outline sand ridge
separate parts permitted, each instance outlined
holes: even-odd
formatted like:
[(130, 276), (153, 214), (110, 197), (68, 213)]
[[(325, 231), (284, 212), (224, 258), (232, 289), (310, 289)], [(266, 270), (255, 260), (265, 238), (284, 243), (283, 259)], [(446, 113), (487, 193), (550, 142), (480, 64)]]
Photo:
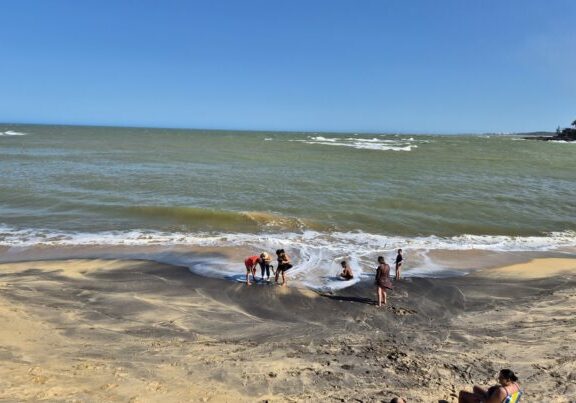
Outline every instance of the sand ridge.
[(479, 275), (492, 275), (500, 277), (516, 277), (522, 279), (540, 279), (562, 275), (572, 275), (576, 273), (576, 259), (548, 258), (532, 259), (528, 262), (514, 264), (482, 271)]

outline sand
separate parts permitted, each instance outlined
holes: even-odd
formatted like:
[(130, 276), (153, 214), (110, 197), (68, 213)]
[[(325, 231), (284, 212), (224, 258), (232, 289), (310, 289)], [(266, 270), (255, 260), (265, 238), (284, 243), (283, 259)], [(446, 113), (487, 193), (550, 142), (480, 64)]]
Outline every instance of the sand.
[(187, 269), (144, 261), (90, 260), (32, 261), (0, 264), (0, 401), (109, 402), (174, 402), (335, 401), (388, 402), (393, 396), (404, 396), (410, 402), (455, 402), (458, 390), (477, 384), (491, 385), (500, 368), (510, 368), (517, 372), (525, 391), (524, 402), (576, 402), (576, 258), (544, 258), (479, 270), (468, 276), (437, 279), (412, 278), (397, 283), (386, 308), (377, 308), (371, 303), (375, 295), (371, 282), (363, 282), (343, 291), (324, 295), (306, 290), (259, 285), (250, 286), (192, 275)]

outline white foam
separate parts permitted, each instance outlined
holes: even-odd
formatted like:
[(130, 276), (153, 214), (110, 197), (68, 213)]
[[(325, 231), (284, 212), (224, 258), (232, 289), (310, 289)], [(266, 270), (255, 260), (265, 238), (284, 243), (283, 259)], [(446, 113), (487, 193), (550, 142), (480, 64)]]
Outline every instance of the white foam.
[[(543, 142), (546, 143), (565, 144), (576, 144), (576, 141), (555, 140), (547, 140)], [(520, 138), (513, 137), (509, 139), (512, 141), (533, 141), (536, 139)]]
[(0, 132), (0, 136), (23, 136), (28, 134), (26, 133), (18, 132), (9, 130), (9, 131), (4, 132)]
[(330, 138), (323, 136), (309, 136), (305, 139), (293, 139), (287, 141), (298, 142), (313, 145), (324, 145), (344, 147), (348, 147), (358, 149), (362, 149), (382, 151), (410, 151), (418, 147), (416, 143), (421, 144), (428, 143), (428, 140), (415, 140), (413, 137), (407, 138), (396, 137), (392, 139), (388, 137), (386, 138), (379, 138), (375, 137), (371, 138), (347, 137), (334, 137)]
[(328, 142), (334, 142), (338, 141), (338, 139), (332, 138), (328, 138), (321, 136), (318, 136), (314, 137), (309, 137), (311, 141)]
[[(328, 233), (309, 231), (298, 233), (254, 234), (230, 233), (219, 234), (147, 231), (140, 230), (92, 233), (70, 233), (33, 229), (18, 229), (0, 224), (0, 246), (18, 250), (30, 248), (39, 253), (49, 251), (79, 248), (89, 257), (123, 258), (144, 259), (188, 267), (192, 272), (209, 277), (234, 279), (245, 274), (242, 261), (229, 261), (224, 258), (213, 258), (201, 260), (195, 255), (186, 253), (190, 247), (235, 247), (250, 251), (285, 249), (295, 265), (288, 273), (291, 281), (314, 289), (329, 290), (344, 288), (373, 275), (376, 257), (383, 254), (387, 261), (393, 261), (396, 248), (403, 248), (407, 263), (403, 276), (427, 276), (436, 277), (450, 274), (449, 269), (436, 264), (428, 258), (428, 251), (435, 250), (541, 251), (576, 248), (576, 232), (569, 231), (553, 233), (543, 236), (519, 237), (504, 236), (466, 235), (444, 238), (435, 236), (406, 238), (359, 232), (340, 232)], [(339, 263), (342, 259), (348, 260), (356, 278), (350, 281), (339, 280), (338, 275), (341, 269)]]
[(372, 250), (394, 249), (401, 244), (416, 249), (468, 250), (470, 249), (504, 251), (539, 251), (576, 246), (576, 231), (555, 232), (540, 236), (471, 235), (467, 234), (451, 237), (428, 236), (424, 237), (404, 237), (373, 234), (360, 231), (354, 232), (334, 232), (328, 233), (309, 231), (299, 233), (257, 234), (231, 233), (216, 234), (205, 233), (163, 232), (142, 230), (116, 231), (92, 233), (69, 233), (38, 229), (18, 229), (0, 224), (0, 246), (10, 247), (14, 246), (23, 247), (40, 245), (53, 246), (80, 246), (103, 245), (130, 246), (177, 245), (193, 244), (200, 246), (246, 246), (281, 247), (296, 244), (308, 245), (326, 249), (343, 250), (345, 255), (349, 249), (341, 249), (351, 247)]

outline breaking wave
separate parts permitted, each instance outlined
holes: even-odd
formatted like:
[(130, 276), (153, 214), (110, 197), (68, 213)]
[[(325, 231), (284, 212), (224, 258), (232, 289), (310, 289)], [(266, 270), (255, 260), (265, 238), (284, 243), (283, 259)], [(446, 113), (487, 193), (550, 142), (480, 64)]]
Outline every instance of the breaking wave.
[(308, 136), (307, 139), (301, 139), (289, 140), (291, 141), (314, 145), (322, 145), (348, 147), (359, 149), (386, 151), (410, 151), (419, 147), (417, 143), (425, 143), (430, 142), (427, 140), (415, 140), (413, 137), (407, 138), (400, 137), (394, 138), (385, 137), (387, 138), (377, 137), (370, 138), (350, 137), (335, 137), (313, 136)]
[(0, 136), (23, 136), (28, 134), (26, 133), (19, 132), (8, 130), (10, 131), (0, 132)]
[[(463, 235), (445, 238), (433, 236), (407, 238), (357, 232), (336, 232), (332, 233), (311, 231), (267, 234), (165, 232), (138, 230), (91, 233), (78, 233), (31, 229), (18, 229), (0, 225), (0, 246), (7, 249), (3, 259), (29, 259), (31, 252), (44, 256), (134, 259), (143, 259), (187, 267), (194, 273), (209, 277), (238, 280), (243, 277), (242, 256), (247, 253), (271, 252), (282, 247), (293, 258), (294, 266), (289, 275), (294, 282), (313, 289), (330, 290), (347, 287), (363, 279), (372, 278), (375, 257), (382, 254), (389, 261), (393, 260), (396, 248), (403, 248), (408, 264), (405, 271), (406, 276), (430, 276), (435, 277), (455, 274), (452, 269), (434, 261), (428, 253), (435, 250), (464, 251), (470, 250), (518, 252), (568, 250), (576, 249), (576, 231), (557, 232), (541, 236), (520, 237)], [(344, 259), (348, 260), (355, 274), (355, 280), (343, 281), (338, 278), (340, 267), (339, 262)], [(228, 251), (208, 257), (199, 258), (197, 254), (191, 252), (194, 248)]]

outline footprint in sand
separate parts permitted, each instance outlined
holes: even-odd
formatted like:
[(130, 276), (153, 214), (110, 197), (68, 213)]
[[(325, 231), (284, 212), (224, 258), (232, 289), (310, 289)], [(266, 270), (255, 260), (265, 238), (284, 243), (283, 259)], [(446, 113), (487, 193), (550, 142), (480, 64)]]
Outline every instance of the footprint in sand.
[(391, 306), (390, 309), (394, 315), (399, 316), (403, 316), (415, 314), (417, 313), (417, 311), (412, 309), (394, 306)]
[(114, 374), (113, 374), (116, 379), (123, 379), (127, 377), (128, 375), (128, 373), (121, 367), (119, 367), (115, 369)]
[(155, 392), (160, 391), (164, 389), (164, 387), (161, 383), (156, 381), (152, 381), (146, 385), (146, 389), (149, 391), (151, 391)]
[(39, 367), (33, 367), (28, 370), (28, 375), (31, 377), (31, 381), (36, 384), (45, 384), (49, 378), (43, 374), (43, 370)]

